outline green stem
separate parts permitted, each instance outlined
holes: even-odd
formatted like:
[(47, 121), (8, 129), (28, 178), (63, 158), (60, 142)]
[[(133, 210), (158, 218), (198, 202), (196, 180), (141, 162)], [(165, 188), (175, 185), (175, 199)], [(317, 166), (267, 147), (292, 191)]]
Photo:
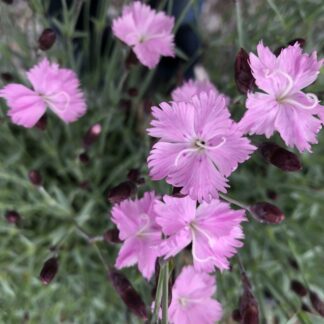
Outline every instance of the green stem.
[(240, 0), (236, 0), (235, 2), (236, 10), (236, 18), (238, 37), (238, 43), (240, 48), (243, 48), (244, 46), (244, 39), (243, 28), (242, 15), (241, 4)]
[(154, 308), (153, 314), (151, 322), (153, 324), (157, 324), (158, 322), (160, 306), (161, 305), (163, 290), (164, 284), (163, 286), (164, 277), (164, 273), (165, 265), (163, 265), (160, 270), (159, 275), (157, 288), (156, 293)]
[(168, 324), (168, 309), (169, 299), (168, 295), (169, 285), (169, 265), (168, 261), (165, 265), (164, 274), (163, 287), (162, 306), (162, 324)]
[(228, 202), (237, 206), (248, 211), (249, 211), (249, 210), (248, 206), (232, 198), (228, 197), (228, 196), (221, 193), (219, 193), (219, 195), (222, 199), (227, 201)]

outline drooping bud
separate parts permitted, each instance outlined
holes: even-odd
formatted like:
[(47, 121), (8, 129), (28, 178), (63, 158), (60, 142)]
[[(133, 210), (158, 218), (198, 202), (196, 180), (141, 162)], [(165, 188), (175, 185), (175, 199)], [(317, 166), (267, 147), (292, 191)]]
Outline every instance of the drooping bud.
[(102, 127), (98, 122), (90, 127), (83, 138), (83, 144), (85, 147), (89, 147), (97, 140), (100, 135), (102, 131)]
[(310, 300), (313, 307), (317, 312), (319, 314), (323, 317), (324, 317), (324, 303), (315, 292), (311, 291), (309, 291)]
[(145, 179), (142, 177), (140, 177), (140, 173), (138, 169), (130, 169), (127, 176), (128, 180), (129, 180), (139, 185), (141, 185), (145, 183)]
[(13, 81), (13, 75), (7, 72), (3, 72), (2, 74), (1, 72), (1, 78), (3, 81), (8, 83)]
[(261, 223), (274, 224), (278, 224), (282, 222), (285, 218), (285, 217), (282, 211), (276, 206), (272, 204), (265, 202), (260, 202), (250, 206), (249, 205), (249, 209), (252, 214), (256, 220), (257, 220)]
[(124, 200), (129, 198), (135, 194), (136, 190), (136, 185), (131, 181), (126, 181), (109, 190), (107, 197), (107, 199), (110, 203), (114, 204), (119, 203)]
[(58, 271), (58, 268), (59, 266), (57, 257), (51, 257), (51, 258), (47, 260), (44, 264), (40, 273), (40, 278), (41, 282), (45, 285), (48, 285), (53, 280), (56, 275)]
[(17, 224), (21, 221), (21, 217), (19, 213), (13, 210), (9, 210), (5, 213), (5, 217), (8, 223), (13, 224)]
[(79, 155), (79, 159), (82, 164), (89, 164), (90, 160), (90, 159), (89, 155), (85, 152), (84, 152)]
[(242, 47), (236, 56), (235, 62), (234, 71), (235, 80), (237, 88), (241, 93), (245, 94), (253, 89), (255, 84), (255, 80), (252, 74), (251, 68), (249, 62), (249, 56), (247, 52), (246, 52)]
[(294, 39), (288, 42), (286, 46), (281, 46), (277, 48), (274, 52), (275, 55), (278, 56), (284, 48), (288, 47), (289, 45), (293, 46), (296, 43), (298, 43), (301, 48), (304, 48), (306, 41), (306, 40), (301, 38), (298, 38)]
[(55, 42), (56, 38), (56, 34), (54, 30), (50, 28), (46, 28), (42, 33), (39, 38), (38, 41), (38, 45), (41, 50), (46, 51), (50, 49), (53, 45)]
[(47, 125), (47, 116), (48, 115), (44, 114), (35, 125), (34, 127), (39, 129), (43, 131), (46, 129)]
[(36, 170), (32, 170), (28, 173), (28, 177), (31, 183), (36, 186), (41, 186), (42, 184), (42, 177), (40, 173), (38, 173), (40, 172)]
[(307, 290), (303, 284), (297, 280), (292, 280), (290, 284), (290, 286), (291, 290), (297, 294), (298, 296), (303, 297), (307, 295)]
[(104, 240), (109, 243), (116, 243), (114, 244), (122, 243), (122, 242), (119, 238), (119, 232), (117, 228), (116, 227), (105, 231), (105, 233), (103, 235)]
[(243, 273), (242, 276), (243, 290), (243, 294), (240, 299), (240, 313), (241, 317), (240, 322), (242, 324), (258, 324), (259, 322), (259, 313), (258, 304), (256, 299), (253, 294), (251, 285), (245, 273)]
[(140, 318), (146, 321), (147, 317), (146, 307), (141, 297), (133, 287), (127, 278), (120, 272), (114, 269), (109, 271), (108, 276), (112, 284), (116, 291), (130, 311)]
[(242, 318), (241, 315), (241, 313), (239, 309), (234, 309), (232, 313), (232, 318), (234, 322), (240, 322)]
[(265, 142), (260, 145), (259, 150), (264, 159), (268, 162), (284, 171), (291, 172), (300, 171), (302, 168), (302, 166), (297, 155), (285, 149), (274, 143), (270, 142)]

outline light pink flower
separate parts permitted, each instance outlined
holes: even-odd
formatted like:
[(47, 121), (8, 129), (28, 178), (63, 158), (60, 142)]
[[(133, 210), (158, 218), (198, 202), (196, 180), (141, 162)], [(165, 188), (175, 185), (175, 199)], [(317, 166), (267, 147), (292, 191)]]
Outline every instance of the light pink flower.
[(244, 237), (240, 224), (245, 218), (245, 210), (232, 210), (228, 204), (215, 199), (209, 203), (203, 203), (196, 207), (196, 202), (189, 197), (180, 198), (164, 196), (163, 201), (156, 201), (154, 208), (157, 214), (156, 222), (161, 226), (163, 232), (167, 237), (162, 243), (160, 249), (160, 253), (166, 258), (176, 255), (188, 245), (192, 242), (192, 253), (195, 270), (212, 272), (216, 267), (221, 270), (229, 269), (229, 258), (232, 257), (243, 244), (240, 240)]
[(148, 158), (148, 163), (151, 177), (155, 180), (166, 178), (167, 183), (177, 187), (182, 187), (181, 194), (190, 195), (192, 199), (209, 201), (218, 197), (218, 191), (226, 192), (227, 178), (237, 167), (239, 163), (248, 159), (251, 152), (255, 149), (250, 143), (248, 139), (243, 137), (236, 124), (232, 121), (223, 96), (217, 95), (211, 90), (208, 94), (204, 92), (192, 98), (190, 103), (181, 102), (163, 103), (158, 107), (153, 107), (152, 111), (154, 119), (151, 123), (152, 128), (148, 129), (149, 136), (161, 138), (153, 147)]
[(143, 276), (149, 280), (153, 274), (155, 269), (155, 262), (159, 252), (157, 247), (161, 242), (161, 228), (155, 223), (156, 214), (153, 209), (154, 202), (157, 200), (153, 192), (145, 193), (144, 198), (135, 201), (129, 200), (125, 200), (118, 205), (115, 205), (112, 210), (112, 221), (117, 225), (119, 232), (119, 238), (124, 242), (116, 261), (116, 266), (118, 269), (131, 266), (137, 264), (139, 269)]
[(311, 150), (310, 144), (317, 143), (316, 135), (319, 131), (321, 127), (321, 121), (314, 116), (318, 113), (324, 122), (324, 107), (319, 104), (319, 100), (314, 94), (302, 92), (302, 89), (308, 86), (314, 82), (324, 61), (323, 60), (317, 61), (316, 51), (309, 55), (303, 53), (298, 43), (282, 50), (278, 57), (273, 54), (269, 48), (265, 46), (261, 41), (257, 47), (258, 56), (250, 53), (250, 64), (253, 75), (256, 80), (256, 85), (264, 92), (249, 93), (246, 104), (247, 110), (239, 125), (246, 133), (255, 134), (263, 134), (268, 138), (277, 130), (287, 145), (291, 147), (296, 147), (300, 151)]
[[(196, 95), (198, 95), (203, 92), (207, 92), (212, 91), (217, 95), (221, 94), (218, 90), (210, 81), (206, 80), (202, 81), (194, 80), (189, 80), (179, 87), (178, 87), (174, 90), (173, 91), (171, 95), (173, 101), (178, 102), (190, 102), (192, 98)], [(225, 101), (226, 105), (228, 105), (230, 101), (229, 97), (225, 96)]]
[(136, 1), (130, 5), (124, 7), (122, 16), (114, 20), (112, 28), (115, 35), (117, 37), (132, 48), (140, 62), (144, 65), (150, 68), (154, 68), (158, 63), (161, 56), (169, 56), (173, 57), (175, 55), (174, 44), (174, 35), (171, 33), (174, 26), (174, 18), (166, 15), (164, 12), (157, 12), (145, 4), (138, 1)]
[(19, 84), (9, 84), (0, 90), (0, 97), (6, 98), (9, 108), (8, 114), (13, 123), (29, 128), (34, 126), (46, 111), (46, 107), (50, 108), (59, 118), (68, 123), (75, 121), (81, 117), (86, 111), (86, 105), (84, 96), (79, 87), (79, 81), (76, 75), (72, 70), (60, 68), (57, 64), (51, 63), (45, 58), (37, 65), (27, 72), (27, 77), (33, 86), (33, 90)]
[(196, 272), (192, 266), (188, 266), (183, 268), (176, 280), (172, 289), (172, 299), (168, 311), (169, 319), (171, 324), (213, 324), (221, 319), (222, 315), (222, 305), (212, 298), (216, 291), (216, 284), (215, 277), (206, 273)]

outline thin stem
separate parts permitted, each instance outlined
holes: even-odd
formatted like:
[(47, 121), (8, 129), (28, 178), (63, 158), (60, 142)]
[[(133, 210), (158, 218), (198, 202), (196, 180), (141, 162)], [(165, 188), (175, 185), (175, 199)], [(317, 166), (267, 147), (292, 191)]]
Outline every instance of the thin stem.
[(232, 198), (228, 197), (228, 196), (221, 193), (219, 193), (219, 195), (222, 199), (227, 201), (228, 202), (237, 206), (246, 210), (250, 212), (250, 211), (247, 205), (244, 204)]
[(163, 287), (162, 306), (162, 324), (168, 324), (168, 306), (169, 300), (168, 296), (169, 284), (169, 265), (168, 261), (165, 265), (164, 274)]
[(236, 0), (235, 2), (236, 10), (236, 18), (237, 26), (238, 40), (239, 46), (240, 48), (244, 48), (244, 39), (243, 28), (242, 15), (241, 4), (240, 0)]
[(174, 34), (175, 34), (179, 28), (182, 22), (185, 18), (190, 8), (194, 4), (195, 0), (189, 0), (188, 2), (182, 11), (175, 24), (174, 31), (173, 30)]
[(161, 268), (159, 274), (158, 283), (156, 293), (154, 308), (153, 314), (151, 322), (153, 324), (157, 324), (158, 322), (160, 306), (161, 305), (163, 290), (164, 284), (163, 286), (164, 276), (165, 263)]

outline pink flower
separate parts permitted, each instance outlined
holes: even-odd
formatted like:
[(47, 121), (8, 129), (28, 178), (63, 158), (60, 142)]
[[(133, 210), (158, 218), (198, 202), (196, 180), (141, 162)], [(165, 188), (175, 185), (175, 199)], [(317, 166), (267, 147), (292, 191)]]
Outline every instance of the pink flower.
[[(206, 80), (202, 81), (194, 80), (190, 80), (186, 82), (182, 85), (183, 86), (178, 87), (172, 92), (171, 96), (173, 101), (178, 102), (190, 102), (192, 98), (196, 95), (198, 95), (203, 92), (207, 92), (212, 91), (216, 94), (219, 95), (221, 94), (218, 90), (210, 81)], [(227, 97), (225, 97), (225, 102), (227, 106), (231, 100)]]
[(243, 162), (248, 159), (250, 154), (255, 148), (242, 135), (237, 126), (230, 118), (229, 112), (225, 105), (225, 98), (210, 90), (209, 94), (204, 92), (192, 98), (191, 102), (172, 102), (171, 104), (163, 103), (158, 107), (153, 107), (152, 111), (154, 119), (151, 123), (152, 128), (148, 129), (149, 136), (161, 138), (153, 147), (148, 158), (148, 163), (151, 177), (155, 180), (166, 178), (167, 183), (177, 187), (182, 187), (181, 194), (190, 195), (191, 199), (208, 201), (218, 197), (218, 191), (226, 192), (227, 178), (237, 167), (239, 162)]
[(172, 299), (168, 311), (170, 323), (175, 324), (212, 324), (221, 319), (222, 315), (222, 307), (213, 297), (216, 291), (216, 286), (215, 277), (206, 273), (196, 272), (192, 266), (188, 266), (183, 268), (179, 276), (178, 276), (172, 289)]
[(115, 35), (117, 37), (132, 48), (140, 62), (144, 65), (150, 68), (154, 68), (158, 63), (161, 56), (169, 56), (173, 57), (175, 55), (174, 44), (174, 35), (171, 33), (174, 26), (174, 18), (168, 16), (162, 12), (157, 12), (145, 4), (138, 1), (136, 1), (130, 5), (124, 7), (122, 16), (114, 20), (112, 28)]
[(268, 138), (277, 130), (287, 145), (292, 147), (296, 146), (299, 151), (311, 150), (310, 144), (317, 143), (316, 135), (319, 131), (321, 127), (321, 121), (314, 116), (318, 113), (324, 122), (324, 110), (315, 94), (302, 92), (302, 89), (308, 86), (314, 82), (324, 61), (323, 60), (317, 61), (316, 51), (310, 55), (303, 54), (298, 42), (293, 46), (289, 46), (281, 51), (280, 55), (276, 57), (267, 46), (266, 48), (261, 41), (257, 47), (258, 56), (250, 53), (250, 64), (254, 78), (256, 79), (256, 85), (264, 92), (248, 93), (246, 105), (247, 111), (240, 123), (241, 129), (250, 134), (263, 134)]
[(161, 254), (166, 258), (176, 255), (192, 242), (192, 253), (194, 266), (196, 270), (210, 272), (216, 267), (221, 270), (229, 268), (229, 258), (235, 254), (237, 249), (243, 245), (240, 240), (244, 237), (240, 224), (244, 220), (245, 210), (232, 210), (228, 204), (215, 200), (209, 203), (204, 202), (196, 208), (196, 202), (189, 197), (180, 198), (164, 196), (163, 201), (156, 201), (154, 209), (157, 214), (156, 222), (161, 226), (163, 232), (167, 237), (162, 243), (160, 249)]
[(156, 214), (153, 209), (154, 202), (157, 200), (153, 192), (145, 193), (144, 198), (135, 201), (129, 200), (125, 200), (118, 205), (115, 205), (112, 210), (112, 222), (117, 225), (119, 232), (119, 238), (124, 242), (116, 261), (116, 267), (119, 269), (137, 264), (139, 269), (143, 276), (149, 280), (153, 274), (155, 269), (155, 262), (158, 255), (158, 246), (161, 242), (161, 228), (155, 223)]
[(84, 96), (79, 87), (79, 81), (76, 75), (72, 70), (60, 68), (57, 64), (51, 63), (45, 58), (37, 65), (27, 72), (27, 77), (33, 86), (33, 90), (19, 84), (9, 84), (0, 90), (0, 97), (6, 98), (9, 108), (8, 114), (13, 123), (29, 128), (34, 126), (37, 122), (45, 113), (47, 106), (60, 118), (67, 123), (75, 121), (81, 117), (86, 111), (86, 105)]

